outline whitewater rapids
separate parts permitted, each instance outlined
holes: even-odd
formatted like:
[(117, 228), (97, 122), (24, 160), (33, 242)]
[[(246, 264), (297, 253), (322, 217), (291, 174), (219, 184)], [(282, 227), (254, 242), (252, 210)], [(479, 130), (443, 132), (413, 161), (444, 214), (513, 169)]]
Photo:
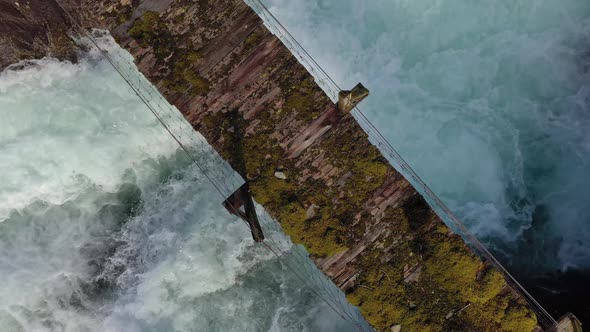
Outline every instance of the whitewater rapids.
[[(0, 75), (0, 288), (0, 330), (9, 332), (32, 331), (309, 331), (354, 331), (353, 327), (338, 316), (279, 260), (265, 248), (255, 244), (244, 224), (223, 209), (217, 192), (114, 70), (96, 53), (91, 53), (77, 64), (48, 59), (27, 62), (20, 71), (7, 70)], [(268, 235), (278, 239), (286, 252), (306, 254), (278, 231)], [(349, 314), (358, 315), (358, 310), (343, 303), (343, 295), (329, 282), (322, 285), (338, 298)], [(123, 52), (110, 40), (110, 51)], [(320, 271), (309, 271), (317, 280), (321, 280)], [(214, 154), (200, 158), (219, 158)]]

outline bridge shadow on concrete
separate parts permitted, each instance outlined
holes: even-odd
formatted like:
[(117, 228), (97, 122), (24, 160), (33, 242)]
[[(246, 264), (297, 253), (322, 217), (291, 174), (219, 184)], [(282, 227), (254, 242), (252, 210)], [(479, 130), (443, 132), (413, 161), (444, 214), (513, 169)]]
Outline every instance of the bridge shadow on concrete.
[(231, 110), (225, 116), (234, 132), (228, 136), (230, 140), (227, 145), (230, 151), (230, 157), (228, 161), (234, 170), (244, 178), (245, 182), (240, 188), (224, 201), (223, 205), (230, 213), (241, 218), (249, 225), (253, 238), (257, 242), (262, 242), (265, 238), (258, 218), (248, 182), (243, 143), (243, 139), (245, 132), (246, 122), (237, 110)]

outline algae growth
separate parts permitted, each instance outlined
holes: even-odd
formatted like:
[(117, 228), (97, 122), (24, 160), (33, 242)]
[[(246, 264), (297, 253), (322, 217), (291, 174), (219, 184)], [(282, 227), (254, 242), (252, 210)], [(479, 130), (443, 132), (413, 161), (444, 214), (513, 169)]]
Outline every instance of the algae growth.
[[(358, 306), (371, 325), (380, 330), (386, 330), (392, 323), (401, 325), (405, 331), (464, 331), (474, 329), (478, 331), (532, 331), (537, 324), (536, 317), (516, 295), (508, 288), (502, 275), (496, 270), (488, 266), (468, 250), (461, 238), (449, 232), (448, 228), (436, 221), (435, 215), (428, 216), (428, 222), (417, 220), (406, 209), (388, 209), (385, 220), (392, 225), (393, 232), (380, 242), (393, 247), (392, 259), (384, 263), (382, 251), (375, 247), (362, 259), (360, 265), (361, 273), (357, 285), (346, 295), (350, 302)], [(418, 280), (412, 280), (408, 277), (415, 271), (419, 271)], [(414, 224), (418, 224), (410, 239), (406, 236)], [(427, 204), (420, 198), (417, 204)], [(416, 209), (416, 202), (412, 202), (412, 209)]]
[[(129, 35), (138, 40), (143, 47), (152, 47), (157, 60), (171, 68), (163, 81), (164, 87), (177, 93), (189, 93), (192, 95), (202, 95), (207, 93), (210, 88), (209, 82), (199, 74), (195, 66), (201, 58), (199, 52), (190, 48), (183, 48), (177, 47), (178, 37), (172, 35), (168, 28), (166, 23), (157, 12), (148, 11), (134, 22), (133, 26), (128, 31)], [(187, 43), (189, 47), (191, 43)]]

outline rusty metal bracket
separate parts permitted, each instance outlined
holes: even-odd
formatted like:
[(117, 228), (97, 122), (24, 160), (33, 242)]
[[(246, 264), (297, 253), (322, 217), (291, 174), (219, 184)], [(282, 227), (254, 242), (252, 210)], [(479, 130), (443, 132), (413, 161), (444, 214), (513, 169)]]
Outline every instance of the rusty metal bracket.
[(223, 205), (229, 213), (238, 217), (245, 221), (250, 227), (253, 238), (255, 242), (261, 242), (265, 239), (255, 208), (249, 189), (248, 183), (245, 183), (224, 201)]
[(351, 90), (343, 90), (339, 92), (338, 97), (338, 109), (343, 113), (349, 113), (364, 99), (369, 95), (369, 90), (364, 87), (360, 82)]

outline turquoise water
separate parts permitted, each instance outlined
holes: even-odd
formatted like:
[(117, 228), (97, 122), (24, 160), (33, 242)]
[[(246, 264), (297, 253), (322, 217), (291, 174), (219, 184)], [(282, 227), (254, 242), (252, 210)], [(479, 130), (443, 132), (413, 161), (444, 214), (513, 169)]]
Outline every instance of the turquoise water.
[(423, 179), (478, 237), (483, 241), (540, 297), (546, 297), (545, 304), (568, 302), (573, 311), (588, 310), (588, 276), (582, 275), (590, 269), (590, 136), (590, 2), (582, 0), (509, 0), (492, 1), (386, 0), (361, 1), (343, 0), (263, 0), (270, 9), (340, 86), (351, 87), (361, 81), (371, 90), (371, 95), (360, 107)]
[[(276, 228), (266, 228), (266, 236), (273, 239), (284, 254), (280, 260), (265, 248), (254, 243), (247, 227), (222, 208), (222, 199), (204, 175), (179, 148), (176, 143), (106, 61), (92, 53), (78, 64), (64, 63), (51, 59), (33, 61), (20, 71), (6, 71), (0, 74), (0, 278), (0, 330), (8, 332), (91, 331), (121, 332), (148, 331), (358, 331), (330, 309), (315, 292), (325, 290), (331, 299), (339, 299), (339, 309), (358, 319), (358, 312), (343, 301), (343, 294), (316, 269), (305, 268), (313, 265), (301, 248), (297, 248)], [(197, 156), (202, 162), (217, 163), (218, 156), (205, 153)], [(300, 273), (313, 283), (303, 282), (288, 268), (296, 263)], [(110, 52), (122, 52), (109, 38), (102, 38)], [(203, 138), (193, 132), (193, 138), (203, 144)], [(264, 211), (259, 210), (261, 218), (268, 218)], [(184, 121), (180, 126), (191, 129)]]

